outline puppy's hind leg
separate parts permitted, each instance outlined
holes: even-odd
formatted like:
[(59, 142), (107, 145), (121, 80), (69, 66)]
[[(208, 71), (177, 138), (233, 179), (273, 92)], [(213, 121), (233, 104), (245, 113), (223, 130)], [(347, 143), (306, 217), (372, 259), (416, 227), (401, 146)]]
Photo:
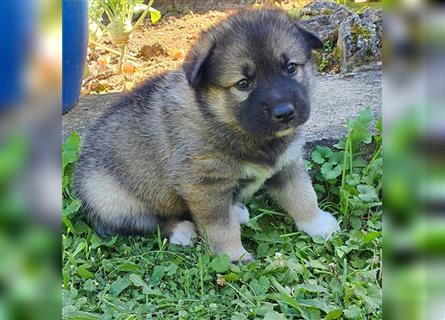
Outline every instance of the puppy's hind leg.
[(128, 217), (124, 216), (119, 217), (115, 217), (112, 222), (108, 221), (104, 221), (99, 218), (94, 216), (90, 214), (89, 218), (93, 225), (97, 234), (103, 238), (119, 234), (119, 235), (130, 236), (134, 235), (145, 236), (155, 231), (158, 224), (160, 223), (158, 218), (155, 216), (150, 214), (137, 216)]
[(96, 229), (97, 233), (102, 236), (107, 236), (116, 234), (129, 235), (145, 235), (156, 230), (159, 220), (157, 216), (149, 213), (150, 212), (146, 205), (132, 195), (109, 175), (100, 171), (92, 171), (85, 174), (77, 176), (75, 181), (76, 187), (76, 193), (87, 213), (89, 219)]

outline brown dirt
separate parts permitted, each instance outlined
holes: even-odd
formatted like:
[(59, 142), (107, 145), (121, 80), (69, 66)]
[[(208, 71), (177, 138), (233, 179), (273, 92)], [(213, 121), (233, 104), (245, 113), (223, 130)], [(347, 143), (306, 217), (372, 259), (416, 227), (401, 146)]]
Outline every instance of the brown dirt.
[[(134, 72), (117, 75), (118, 56), (99, 47), (90, 48), (87, 56), (89, 73), (85, 79), (81, 95), (121, 91), (124, 89), (124, 77), (126, 89), (130, 89), (145, 79), (161, 72), (175, 69), (180, 67), (187, 52), (197, 38), (200, 31), (208, 28), (228, 15), (241, 8), (251, 8), (271, 5), (272, 0), (256, 1), (218, 1), (214, 0), (206, 1), (187, 0), (165, 1), (160, 0), (155, 3), (154, 7), (160, 10), (163, 15), (160, 21), (153, 25), (148, 20), (135, 31), (127, 48), (127, 55), (133, 58), (127, 59), (127, 63), (132, 64), (136, 67)], [(287, 10), (303, 6), (308, 0), (275, 1), (275, 5)], [(104, 36), (99, 42), (110, 48), (117, 49)], [(128, 71), (132, 69), (130, 64)]]

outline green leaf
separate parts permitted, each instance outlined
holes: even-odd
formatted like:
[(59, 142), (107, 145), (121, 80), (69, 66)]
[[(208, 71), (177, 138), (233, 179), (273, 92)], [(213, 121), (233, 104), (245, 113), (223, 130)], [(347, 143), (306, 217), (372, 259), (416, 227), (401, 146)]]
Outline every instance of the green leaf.
[(318, 146), (314, 149), (317, 150), (322, 157), (326, 159), (330, 158), (333, 154), (333, 151), (328, 147), (327, 147)]
[(129, 277), (129, 278), (133, 284), (133, 285), (137, 287), (141, 287), (146, 286), (146, 284), (142, 279), (140, 275), (136, 274), (131, 274)]
[(230, 282), (234, 282), (239, 280), (240, 278), (238, 274), (232, 272), (226, 275), (224, 275), (225, 280), (229, 281)]
[(256, 253), (257, 257), (261, 257), (268, 256), (269, 246), (267, 243), (262, 242), (258, 245)]
[(62, 213), (63, 217), (71, 218), (73, 216), (77, 213), (81, 206), (81, 202), (79, 200), (75, 199), (69, 202), (69, 204), (62, 209)]
[(77, 161), (78, 155), (80, 148), (80, 139), (76, 131), (73, 131), (72, 133), (65, 141), (62, 148), (62, 169), (64, 173), (67, 165), (73, 163)]
[(353, 175), (347, 175), (346, 177), (346, 181), (348, 185), (353, 186), (357, 186), (360, 182), (360, 175), (355, 173), (351, 174)]
[(381, 232), (375, 231), (371, 231), (362, 236), (362, 242), (366, 244), (371, 242), (381, 235)]
[(320, 184), (315, 184), (313, 185), (314, 189), (319, 197), (324, 195), (326, 194), (326, 190), (324, 186)]
[(302, 284), (298, 286), (299, 288), (304, 290), (308, 292), (315, 293), (324, 292), (322, 293), (326, 293), (329, 291), (324, 287), (319, 285), (313, 284)]
[(140, 275), (136, 274), (131, 274), (129, 277), (130, 281), (132, 282), (134, 286), (139, 287), (143, 289), (143, 293), (146, 294), (150, 292), (150, 289), (148, 284), (142, 279)]
[(357, 190), (360, 192), (359, 197), (362, 201), (367, 202), (378, 201), (378, 196), (376, 191), (374, 187), (369, 185), (365, 185), (363, 184), (357, 186)]
[(255, 314), (259, 316), (264, 316), (269, 312), (273, 311), (273, 305), (271, 304), (262, 304), (258, 306), (254, 309)]
[(324, 319), (325, 320), (332, 320), (340, 318), (340, 317), (343, 313), (344, 312), (340, 309), (336, 309), (329, 312)]
[(286, 317), (281, 313), (279, 313), (275, 311), (270, 311), (266, 313), (264, 317), (264, 320), (286, 320)]
[(280, 303), (289, 305), (290, 306), (294, 309), (300, 312), (302, 311), (301, 307), (297, 301), (291, 296), (287, 293), (285, 292), (281, 292), (283, 293), (275, 293), (270, 295), (266, 295), (269, 297)]
[(375, 128), (377, 131), (374, 136), (375, 141), (378, 143), (380, 143), (382, 140), (382, 117), (381, 114), (377, 120)]
[(107, 238), (107, 239), (99, 237), (94, 233), (93, 232), (91, 239), (91, 247), (92, 249), (96, 249), (100, 247), (101, 246), (111, 247), (116, 243), (118, 236), (114, 236), (111, 238)]
[(122, 278), (120, 277), (115, 281), (111, 284), (110, 291), (110, 293), (114, 295), (114, 296), (118, 296), (122, 291), (129, 287), (132, 283), (128, 276)]
[(120, 271), (130, 272), (133, 271), (138, 271), (140, 268), (140, 266), (133, 263), (122, 263), (116, 268)]
[(362, 314), (362, 310), (355, 305), (351, 305), (348, 309), (344, 310), (344, 314), (347, 318), (352, 319), (356, 319)]
[(321, 168), (320, 171), (323, 177), (327, 180), (332, 180), (336, 178), (341, 175), (342, 171), (341, 165), (335, 165), (333, 168), (333, 164), (329, 162), (325, 163), (324, 163)]
[(164, 266), (155, 266), (152, 274), (149, 281), (149, 285), (151, 286), (155, 286), (159, 284), (164, 276), (166, 272), (166, 267)]
[(151, 7), (150, 9), (149, 7), (149, 10), (151, 21), (153, 24), (157, 22), (161, 18), (161, 14), (160, 11), (157, 10)]
[(94, 314), (86, 312), (80, 311), (72, 311), (63, 314), (63, 319), (70, 320), (99, 320), (103, 319), (101, 316)]
[(89, 280), (86, 280), (83, 286), (84, 290), (90, 292), (94, 292), (96, 290), (96, 286), (94, 282), (95, 281), (91, 279), (87, 279)]
[(326, 313), (329, 312), (329, 306), (324, 301), (317, 299), (299, 299), (297, 300), (300, 305), (300, 306), (312, 308), (320, 310), (326, 312)]
[(323, 164), (325, 161), (325, 160), (319, 151), (320, 150), (315, 149), (312, 153), (311, 158), (315, 163), (319, 164)]
[(251, 287), (256, 295), (259, 295), (264, 294), (268, 291), (270, 283), (270, 282), (267, 277), (263, 276), (261, 276), (259, 280), (255, 279), (252, 280), (250, 284)]
[(349, 221), (353, 229), (357, 229), (356, 230), (361, 228), (362, 221), (361, 218), (355, 216), (351, 216), (353, 217), (350, 217)]
[(86, 279), (90, 279), (94, 278), (94, 274), (88, 270), (86, 266), (84, 265), (83, 265), (79, 267), (76, 272), (81, 278)]
[(311, 267), (316, 269), (327, 270), (328, 270), (327, 266), (323, 264), (318, 260), (309, 260), (307, 264)]
[(369, 127), (372, 120), (373, 120), (373, 116), (371, 111), (372, 110), (368, 108), (363, 110), (353, 119), (348, 121), (347, 125), (351, 139), (352, 144), (364, 143), (369, 144), (372, 140), (372, 135), (371, 131)]
[(230, 264), (230, 259), (228, 255), (224, 254), (220, 255), (219, 255), (213, 259), (209, 265), (209, 267), (215, 271), (215, 272), (222, 273), (226, 272), (229, 268)]

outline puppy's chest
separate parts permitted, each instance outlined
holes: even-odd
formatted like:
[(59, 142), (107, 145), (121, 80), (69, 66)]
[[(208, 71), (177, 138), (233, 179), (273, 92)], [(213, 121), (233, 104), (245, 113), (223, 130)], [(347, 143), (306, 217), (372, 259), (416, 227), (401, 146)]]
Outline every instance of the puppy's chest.
[(246, 200), (252, 196), (255, 192), (259, 190), (262, 185), (278, 171), (273, 167), (269, 167), (256, 164), (248, 163), (242, 167), (241, 177), (239, 180), (239, 197), (241, 201)]
[(269, 166), (252, 163), (245, 163), (241, 170), (241, 176), (239, 180), (239, 199), (243, 201), (248, 199), (263, 186), (266, 181), (282, 170), (285, 166), (294, 161), (298, 158), (299, 154), (299, 150), (297, 144), (290, 146), (282, 155), (275, 164), (274, 166)]

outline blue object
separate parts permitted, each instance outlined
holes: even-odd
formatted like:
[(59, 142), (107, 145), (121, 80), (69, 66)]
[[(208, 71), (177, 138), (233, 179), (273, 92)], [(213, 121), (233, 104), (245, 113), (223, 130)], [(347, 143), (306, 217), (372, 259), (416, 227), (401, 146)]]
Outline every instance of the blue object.
[(63, 41), (62, 90), (62, 109), (63, 113), (67, 112), (77, 103), (79, 99), (87, 53), (88, 39), (88, 0), (62, 0), (62, 23)]
[(24, 79), (26, 60), (30, 52), (32, 36), (32, 2), (28, 5), (20, 1), (0, 1), (0, 111), (4, 111), (21, 103), (25, 93), (25, 88)]

